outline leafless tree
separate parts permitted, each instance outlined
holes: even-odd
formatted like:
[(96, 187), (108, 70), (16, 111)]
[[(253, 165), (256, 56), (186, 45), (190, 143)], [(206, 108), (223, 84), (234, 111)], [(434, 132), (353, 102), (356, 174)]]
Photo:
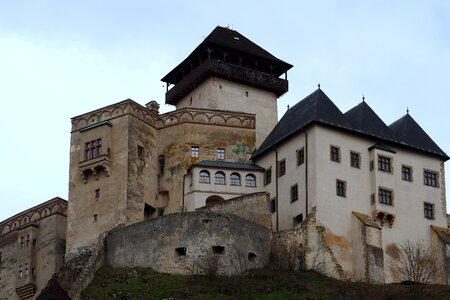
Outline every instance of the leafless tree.
[(407, 241), (402, 243), (398, 252), (398, 258), (390, 260), (390, 265), (391, 271), (395, 277), (402, 281), (408, 281), (418, 283), (427, 284), (433, 281), (437, 272), (437, 268), (431, 248), (424, 245), (425, 244), (421, 241), (414, 243)]

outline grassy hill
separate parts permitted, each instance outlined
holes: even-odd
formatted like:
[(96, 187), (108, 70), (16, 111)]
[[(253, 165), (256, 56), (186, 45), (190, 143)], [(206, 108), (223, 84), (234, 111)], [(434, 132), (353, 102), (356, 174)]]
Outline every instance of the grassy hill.
[(98, 271), (95, 278), (88, 288), (82, 294), (81, 299), (171, 299), (259, 299), (263, 300), (268, 299), (360, 299), (450, 299), (450, 287), (446, 286), (432, 285), (428, 286), (392, 284), (388, 285), (371, 285), (363, 283), (357, 283), (338, 281), (313, 272), (304, 272), (261, 270), (255, 270), (245, 275), (225, 277), (191, 275), (187, 276), (163, 274), (147, 269), (115, 269), (104, 267)]

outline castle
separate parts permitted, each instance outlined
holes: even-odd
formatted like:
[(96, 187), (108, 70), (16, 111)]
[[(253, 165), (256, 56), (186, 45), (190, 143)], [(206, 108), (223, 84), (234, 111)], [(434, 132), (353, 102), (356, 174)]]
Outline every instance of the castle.
[(432, 249), (438, 264), (437, 283), (449, 284), (450, 236), (447, 224), (444, 162), (449, 158), (422, 129), (408, 113), (387, 126), (364, 100), (345, 113), (341, 112), (320, 87), (294, 106), (277, 123), (277, 98), (288, 91), (287, 71), (293, 66), (277, 58), (236, 31), (218, 26), (187, 58), (161, 79), (167, 85), (166, 102), (177, 109), (160, 115), (158, 102), (152, 101), (143, 106), (129, 99), (72, 118), (70, 150), (69, 202), (57, 198), (0, 222), (0, 299), (35, 299), (52, 274), (69, 262), (96, 246), (105, 244), (100, 262), (119, 267), (141, 266), (172, 273), (202, 272), (200, 258), (214, 255), (220, 258), (223, 273), (236, 273), (236, 260), (245, 260), (245, 268), (266, 266), (272, 254), (283, 265), (289, 264), (289, 256), (309, 269), (321, 264), (321, 272), (337, 278), (381, 283), (399, 281), (388, 267), (391, 260), (398, 259), (399, 247), (406, 241), (421, 241)]

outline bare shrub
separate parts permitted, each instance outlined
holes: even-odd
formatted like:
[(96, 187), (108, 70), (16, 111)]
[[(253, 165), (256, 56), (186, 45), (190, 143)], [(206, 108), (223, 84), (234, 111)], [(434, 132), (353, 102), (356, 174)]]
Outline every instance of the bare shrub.
[(400, 245), (398, 256), (398, 259), (391, 259), (389, 266), (393, 275), (401, 281), (413, 282), (417, 283), (426, 284), (431, 283), (434, 279), (437, 272), (437, 268), (432, 251), (430, 247), (426, 247), (422, 241), (414, 243), (407, 241)]

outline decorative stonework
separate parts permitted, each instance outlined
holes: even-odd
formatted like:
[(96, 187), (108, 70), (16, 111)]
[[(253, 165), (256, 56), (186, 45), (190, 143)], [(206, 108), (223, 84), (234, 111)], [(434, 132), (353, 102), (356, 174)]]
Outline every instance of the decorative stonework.
[(56, 214), (67, 215), (67, 201), (57, 197), (50, 200), (32, 208), (22, 212), (0, 223), (0, 236), (6, 235), (17, 228), (34, 222), (50, 215)]
[(395, 220), (395, 215), (387, 212), (381, 211), (375, 210), (377, 211), (373, 211), (373, 217), (372, 215), (373, 220), (378, 221), (380, 222), (380, 226), (383, 227), (385, 222), (387, 221), (390, 229), (393, 225)]

